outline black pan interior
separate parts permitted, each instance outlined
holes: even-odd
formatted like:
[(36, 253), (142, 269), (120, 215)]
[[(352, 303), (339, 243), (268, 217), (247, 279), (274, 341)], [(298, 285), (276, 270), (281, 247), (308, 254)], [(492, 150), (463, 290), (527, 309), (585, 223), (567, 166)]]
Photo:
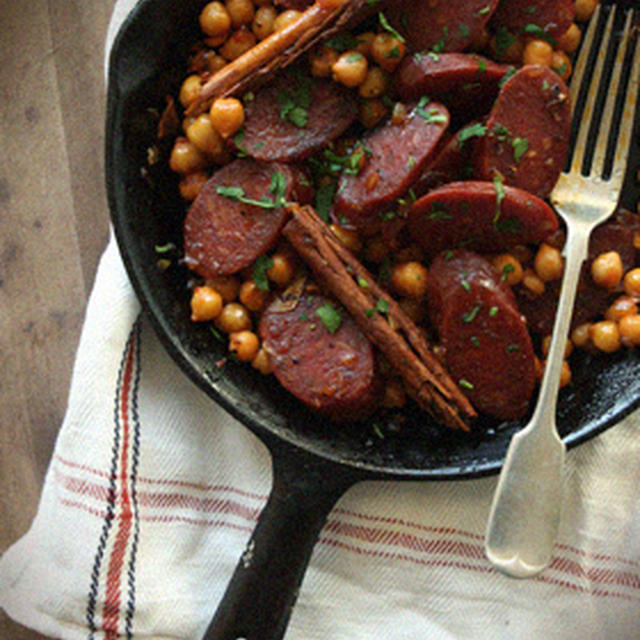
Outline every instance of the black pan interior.
[[(510, 437), (519, 424), (480, 423), (471, 435), (454, 434), (433, 423), (426, 415), (409, 409), (355, 425), (337, 426), (305, 409), (272, 379), (260, 375), (250, 367), (227, 359), (226, 346), (205, 326), (192, 324), (188, 319), (190, 273), (180, 264), (181, 224), (186, 207), (177, 194), (177, 180), (166, 167), (169, 147), (156, 141), (157, 120), (168, 94), (177, 95), (190, 45), (197, 39), (197, 16), (203, 0), (142, 0), (123, 26), (113, 47), (109, 78), (106, 141), (106, 180), (112, 220), (124, 262), (136, 291), (166, 349), (185, 372), (203, 390), (263, 438), (288, 441), (313, 454), (368, 471), (376, 477), (447, 479), (474, 477), (499, 471)], [(596, 359), (584, 354), (573, 365), (574, 385), (561, 393), (558, 421), (562, 438), (571, 447), (609, 428), (640, 403), (640, 357), (637, 351), (625, 352)], [(622, 202), (634, 210), (640, 194), (632, 176), (627, 182)], [(640, 166), (637, 131), (632, 148), (631, 167)], [(150, 167), (148, 160), (149, 149), (158, 146), (161, 160)], [(177, 248), (159, 256), (155, 248), (171, 243)], [(170, 259), (172, 265), (164, 270), (158, 267), (158, 258)]]

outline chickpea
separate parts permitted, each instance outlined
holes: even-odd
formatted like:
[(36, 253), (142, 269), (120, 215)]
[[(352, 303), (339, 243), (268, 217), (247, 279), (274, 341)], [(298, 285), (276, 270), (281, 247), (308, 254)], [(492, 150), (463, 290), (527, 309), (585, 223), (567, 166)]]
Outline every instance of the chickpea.
[(219, 316), (223, 307), (223, 303), (222, 298), (219, 293), (209, 286), (199, 286), (193, 290), (190, 302), (191, 310), (191, 320), (196, 322), (213, 320)]
[(535, 295), (542, 295), (545, 290), (545, 283), (535, 272), (530, 269), (525, 269), (523, 274), (522, 283), (529, 291)]
[(243, 125), (245, 116), (244, 107), (241, 101), (235, 98), (218, 98), (213, 103), (210, 109), (209, 115), (212, 126), (220, 135), (223, 139), (227, 139), (234, 135)]
[[(559, 384), (559, 388), (563, 388), (570, 384), (571, 380), (571, 372), (569, 364), (566, 359), (562, 361), (561, 370)], [(546, 367), (546, 361), (539, 361), (536, 357), (534, 362), (536, 371), (536, 376), (540, 382), (541, 381)]]
[(375, 98), (361, 101), (359, 107), (359, 120), (365, 128), (370, 129), (376, 126), (387, 114), (388, 110), (384, 102), (380, 98)]
[(262, 346), (252, 361), (252, 367), (254, 368), (264, 375), (272, 374), (273, 368), (273, 364), (271, 358), (266, 350)]
[(256, 12), (252, 24), (252, 31), (258, 40), (263, 40), (274, 32), (274, 25), (277, 13), (273, 6), (265, 6), (259, 7)]
[(237, 278), (234, 276), (216, 276), (218, 277), (206, 279), (206, 284), (219, 292), (225, 304), (236, 300), (238, 296), (238, 292), (240, 285)]
[(278, 286), (283, 287), (290, 283), (293, 278), (295, 270), (295, 266), (293, 258), (283, 253), (276, 253), (272, 255), (273, 266), (266, 271), (268, 278)]
[[(551, 341), (551, 334), (543, 338), (541, 344), (542, 353), (545, 357), (548, 355)], [(571, 340), (567, 339), (564, 352), (564, 357), (565, 359), (569, 358), (573, 350), (573, 344)]]
[(227, 61), (213, 50), (204, 50), (198, 54), (193, 64), (197, 64), (197, 70), (200, 72), (208, 72), (212, 74), (215, 73), (227, 65)]
[(345, 51), (331, 67), (334, 81), (339, 82), (350, 88), (356, 87), (362, 84), (365, 80), (368, 68), (368, 63), (366, 57), (355, 51)]
[(395, 103), (392, 109), (391, 118), (391, 122), (394, 124), (403, 124), (408, 117), (409, 113), (407, 105), (402, 102), (395, 102)]
[(248, 310), (242, 305), (236, 302), (230, 302), (225, 305), (215, 320), (216, 326), (222, 331), (229, 334), (251, 329), (252, 324)]
[(187, 139), (183, 137), (178, 137), (175, 142), (170, 155), (169, 164), (172, 171), (182, 174), (188, 174), (205, 169), (208, 165), (208, 161), (205, 155), (200, 151)]
[(385, 384), (384, 397), (382, 403), (385, 408), (400, 408), (406, 404), (406, 393), (402, 382), (398, 379), (392, 379)]
[(521, 64), (523, 60), (524, 50), (524, 40), (520, 37), (516, 37), (508, 47), (502, 48), (498, 46), (498, 41), (495, 35), (489, 39), (489, 49), (492, 57), (503, 62), (515, 64)]
[(388, 88), (389, 82), (389, 76), (384, 70), (377, 66), (369, 68), (362, 84), (360, 85), (359, 90), (360, 95), (364, 98), (376, 98), (382, 96)]
[(575, 52), (579, 46), (582, 35), (580, 28), (574, 23), (572, 23), (568, 30), (557, 39), (558, 48), (568, 54)]
[(406, 52), (406, 45), (390, 33), (384, 32), (376, 35), (372, 41), (370, 47), (370, 53), (373, 60), (383, 69), (390, 72), (394, 70), (402, 60)]
[(298, 20), (301, 14), (301, 11), (291, 10), (285, 10), (277, 16), (274, 22), (274, 31), (280, 31), (286, 28)]
[(270, 292), (260, 289), (253, 280), (246, 280), (241, 286), (239, 292), (239, 301), (250, 311), (256, 312), (262, 310), (265, 306)]
[(208, 173), (204, 171), (197, 171), (182, 176), (179, 185), (179, 190), (182, 197), (183, 198), (188, 201), (193, 201), (197, 196), (206, 182), (208, 181), (209, 177)]
[(214, 128), (211, 122), (209, 114), (200, 114), (187, 129), (187, 137), (191, 143), (201, 151), (213, 157), (220, 155), (224, 149), (224, 143), (220, 135)]
[(622, 343), (628, 346), (636, 346), (640, 345), (640, 315), (636, 314), (628, 315), (620, 319), (618, 326)]
[(585, 348), (589, 345), (590, 341), (590, 323), (584, 323), (577, 326), (571, 333), (571, 340), (576, 347), (581, 348)]
[(179, 100), (183, 107), (187, 108), (191, 104), (199, 97), (201, 86), (201, 77), (196, 74), (187, 77), (182, 84), (179, 93)]
[(235, 30), (244, 25), (250, 24), (253, 20), (255, 12), (255, 8), (251, 0), (226, 0), (226, 8), (231, 20), (231, 25)]
[(590, 19), (594, 12), (598, 4), (598, 0), (575, 0), (575, 19), (579, 22), (586, 22)]
[(358, 44), (354, 49), (365, 56), (370, 57), (371, 53), (371, 46), (376, 34), (372, 32), (366, 32), (358, 35), (356, 37)]
[(188, 129), (190, 125), (194, 123), (196, 119), (196, 117), (192, 116), (188, 116), (183, 119), (182, 124), (182, 129), (186, 136), (187, 129)]
[(501, 279), (511, 286), (515, 286), (521, 282), (523, 277), (523, 270), (522, 265), (516, 257), (510, 254), (500, 254), (492, 259), (492, 264), (501, 275)]
[(618, 322), (625, 316), (638, 314), (638, 306), (634, 300), (634, 299), (628, 296), (620, 296), (611, 304), (605, 313), (605, 319)]
[(209, 2), (203, 9), (199, 17), (199, 21), (201, 29), (206, 35), (216, 37), (228, 34), (231, 26), (231, 17), (226, 7), (220, 2)]
[(550, 67), (552, 63), (553, 53), (553, 47), (546, 41), (539, 39), (531, 39), (525, 45), (523, 53), (523, 64), (540, 65)]
[(569, 363), (565, 359), (562, 364), (560, 379), (559, 384), (559, 388), (563, 388), (569, 385), (571, 382), (572, 375)]
[(239, 57), (254, 46), (256, 43), (256, 37), (246, 26), (242, 26), (229, 37), (219, 51), (224, 58), (229, 61), (233, 60)]
[(315, 50), (310, 54), (311, 74), (315, 77), (331, 77), (331, 68), (337, 61), (340, 55), (334, 48), (323, 46)]
[(621, 346), (618, 325), (614, 322), (607, 320), (592, 324), (589, 331), (591, 341), (598, 350), (608, 353), (612, 353), (618, 350)]
[(330, 225), (330, 229), (344, 247), (355, 253), (359, 253), (362, 248), (362, 241), (357, 231), (345, 228), (335, 223)]
[(229, 337), (229, 350), (241, 361), (246, 362), (253, 361), (259, 351), (260, 345), (259, 338), (254, 332), (247, 330), (240, 331), (231, 333)]
[(623, 275), (623, 267), (620, 255), (617, 251), (611, 251), (599, 255), (593, 261), (591, 265), (591, 273), (593, 281), (600, 286), (609, 289), (613, 289), (621, 282)]
[(568, 81), (572, 73), (572, 64), (568, 56), (564, 51), (553, 51), (551, 67), (563, 80)]
[(635, 299), (640, 299), (640, 268), (634, 268), (626, 273), (624, 277), (623, 284), (625, 293), (629, 296)]
[(391, 283), (395, 292), (404, 297), (418, 299), (423, 298), (426, 294), (428, 285), (427, 283), (428, 271), (420, 262), (405, 262), (393, 265), (391, 276)]
[(549, 282), (561, 278), (564, 268), (564, 264), (560, 250), (557, 249), (543, 242), (539, 248), (534, 259), (534, 269), (539, 278), (544, 282)]

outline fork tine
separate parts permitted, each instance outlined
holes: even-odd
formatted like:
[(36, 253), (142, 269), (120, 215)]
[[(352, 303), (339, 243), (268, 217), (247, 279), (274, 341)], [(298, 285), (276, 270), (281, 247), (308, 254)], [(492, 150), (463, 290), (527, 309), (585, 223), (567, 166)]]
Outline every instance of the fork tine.
[[(602, 176), (604, 169), (609, 139), (612, 127), (614, 113), (617, 101), (624, 63), (630, 38), (630, 33), (633, 16), (633, 12), (631, 9), (627, 15), (623, 32), (621, 38), (613, 69), (613, 73), (601, 122), (595, 149), (593, 162), (590, 174), (594, 176)], [(633, 93), (633, 87), (630, 88)]]
[[(611, 9), (607, 22), (598, 53), (596, 65), (590, 84), (582, 116), (578, 137), (575, 144), (575, 150), (571, 166), (571, 172), (576, 173), (581, 173), (591, 124), (594, 115), (595, 105), (601, 84), (605, 60), (611, 37), (616, 10), (616, 5), (614, 4)], [(572, 85), (577, 84), (574, 79)]]
[(592, 47), (600, 17), (602, 5), (598, 4), (593, 15), (589, 23), (588, 29), (583, 39), (582, 47), (573, 71), (570, 87), (570, 94), (572, 113), (575, 109), (587, 64)]
[(635, 119), (635, 113), (639, 90), (640, 82), (640, 38), (637, 37), (628, 89), (623, 111), (619, 137), (614, 159), (611, 180), (622, 186), (626, 172)]

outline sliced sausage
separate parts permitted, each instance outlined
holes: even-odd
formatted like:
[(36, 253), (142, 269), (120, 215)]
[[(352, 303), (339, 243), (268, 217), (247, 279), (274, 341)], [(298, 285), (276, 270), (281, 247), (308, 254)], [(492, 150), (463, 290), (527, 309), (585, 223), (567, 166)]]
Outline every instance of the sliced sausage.
[(504, 28), (511, 34), (516, 35), (527, 33), (535, 37), (541, 35), (541, 32), (552, 38), (557, 38), (566, 33), (575, 18), (575, 4), (573, 0), (501, 0), (491, 20), (490, 26), (494, 29)]
[(479, 256), (467, 251), (461, 250), (437, 257), (430, 267), (428, 298), (431, 317), (438, 331), (444, 351), (445, 366), (478, 411), (502, 420), (513, 420), (521, 418), (526, 414), (535, 386), (534, 351), (524, 318), (516, 308), (513, 297), (490, 264)]
[(463, 247), (480, 252), (501, 251), (518, 244), (535, 243), (542, 241), (558, 228), (558, 219), (551, 207), (542, 200), (519, 189), (494, 183), (466, 181), (447, 184), (429, 193), (415, 202), (409, 214), (409, 229), (412, 236), (429, 256), (434, 256), (444, 250)]
[[(622, 212), (617, 217), (594, 230), (590, 240), (588, 259), (582, 270), (571, 326), (575, 327), (581, 324), (598, 318), (605, 312), (611, 301), (612, 292), (594, 283), (590, 274), (590, 264), (598, 255), (611, 251), (617, 251), (620, 255), (625, 272), (634, 267), (636, 262), (636, 251), (634, 245), (633, 219), (638, 217), (628, 212)], [(543, 336), (551, 334), (553, 327), (561, 284), (559, 280), (546, 283), (544, 293), (535, 296), (522, 287), (517, 292), (518, 307), (526, 317), (530, 330)], [(564, 234), (561, 238), (550, 238), (549, 243), (561, 250), (564, 243)]]
[[(252, 264), (255, 259), (274, 246), (288, 217), (285, 206), (274, 207), (268, 203), (275, 203), (279, 197), (285, 200), (295, 200), (300, 172), (285, 165), (272, 164), (268, 165), (258, 163), (250, 159), (237, 159), (214, 173), (189, 208), (184, 225), (185, 263), (204, 278), (232, 274)], [(265, 202), (265, 206), (258, 206), (241, 201), (238, 197)]]
[(254, 99), (246, 102), (244, 130), (236, 142), (241, 151), (258, 160), (264, 161), (293, 162), (303, 160), (341, 135), (356, 119), (358, 110), (356, 93), (329, 79), (313, 78), (299, 72), (289, 71), (279, 76), (269, 85), (256, 92)]
[(367, 152), (366, 165), (354, 176), (352, 171), (344, 171), (340, 179), (334, 206), (336, 215), (346, 220), (346, 224), (360, 228), (366, 228), (376, 223), (377, 214), (388, 206), (394, 207), (397, 199), (406, 193), (436, 155), (449, 123), (449, 114), (445, 107), (437, 103), (420, 101), (411, 108), (406, 118), (400, 123), (388, 122), (365, 137), (363, 146)]
[(455, 117), (462, 117), (464, 122), (489, 112), (498, 94), (500, 82), (512, 67), (498, 63), (478, 55), (461, 53), (427, 54), (421, 53), (405, 57), (395, 75), (395, 85), (400, 97), (405, 100), (413, 100), (425, 95), (445, 103)]
[[(287, 390), (308, 406), (340, 421), (356, 420), (370, 414), (375, 408), (378, 389), (373, 348), (352, 318), (335, 303), (323, 296), (304, 293), (293, 300), (277, 299), (268, 306), (260, 320), (259, 331), (264, 347), (270, 355), (273, 363), (275, 376)], [(332, 326), (330, 331), (322, 320), (323, 310), (331, 316), (338, 314), (339, 326)]]
[(479, 179), (490, 180), (497, 175), (502, 176), (506, 184), (518, 187), (545, 199), (551, 192), (563, 168), (569, 145), (571, 111), (568, 88), (562, 79), (552, 70), (545, 66), (527, 65), (514, 74), (503, 86), (486, 122), (487, 133), (478, 143), (475, 159), (475, 174)]
[(481, 38), (484, 29), (497, 6), (499, 0), (414, 0), (404, 0), (388, 3), (385, 13), (392, 25), (406, 37), (409, 47), (414, 51), (422, 51), (435, 50), (439, 53), (444, 51), (453, 52), (464, 51)]

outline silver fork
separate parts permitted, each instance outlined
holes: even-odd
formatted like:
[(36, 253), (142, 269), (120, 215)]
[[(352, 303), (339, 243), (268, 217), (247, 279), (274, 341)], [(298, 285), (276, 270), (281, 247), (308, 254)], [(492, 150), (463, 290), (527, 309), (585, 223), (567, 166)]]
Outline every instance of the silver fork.
[[(607, 149), (612, 133), (616, 100), (621, 89), (624, 62), (633, 34), (634, 10), (628, 11), (615, 60), (606, 102), (602, 114), (592, 165), (588, 175), (582, 174), (591, 123), (601, 115), (595, 112), (596, 98), (601, 87), (616, 15), (616, 6), (612, 5), (605, 27), (575, 145), (570, 170), (562, 174), (551, 196), (552, 204), (567, 224), (567, 238), (564, 250), (565, 268), (550, 348), (535, 410), (531, 420), (511, 441), (493, 500), (485, 540), (485, 550), (488, 558), (497, 569), (511, 576), (523, 578), (536, 575), (549, 564), (560, 520), (563, 492), (565, 447), (556, 430), (556, 407), (563, 357), (582, 264), (587, 256), (589, 238), (593, 229), (612, 215), (617, 206), (624, 180), (633, 127), (640, 71), (640, 42), (636, 42), (611, 174), (607, 179), (604, 174)], [(587, 31), (571, 84), (571, 96), (573, 108), (576, 104), (603, 11), (599, 5)]]

